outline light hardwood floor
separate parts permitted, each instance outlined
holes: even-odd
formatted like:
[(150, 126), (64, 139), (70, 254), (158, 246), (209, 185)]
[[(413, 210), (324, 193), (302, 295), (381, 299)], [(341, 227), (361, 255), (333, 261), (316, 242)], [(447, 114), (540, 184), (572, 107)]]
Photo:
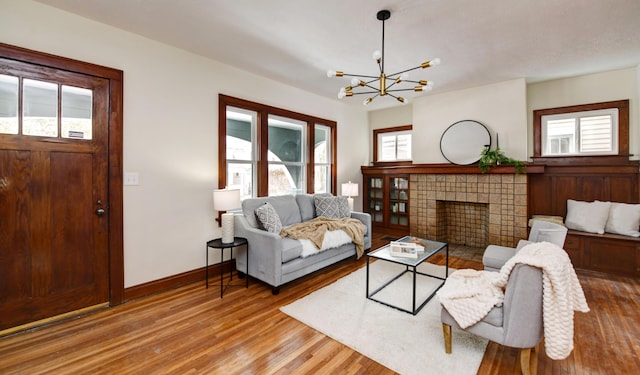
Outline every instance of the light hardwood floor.
[[(230, 288), (221, 300), (218, 288), (204, 289), (204, 281), (129, 302), (123, 305), (46, 327), (0, 339), (0, 374), (246, 374), (335, 374), (394, 374), (391, 370), (312, 329), (279, 311), (280, 307), (330, 283), (364, 265), (366, 261), (350, 259), (282, 287), (279, 295), (273, 296), (268, 286), (251, 279), (249, 289), (244, 289), (244, 280), (236, 280), (240, 286)], [(579, 277), (591, 309), (587, 314), (575, 313), (575, 350), (566, 360), (554, 361), (547, 358), (542, 343), (532, 355), (532, 369), (539, 374), (634, 374), (640, 366), (640, 283), (638, 279), (579, 272)], [(520, 374), (518, 350), (489, 343), (478, 374)], [(480, 262), (451, 257), (450, 265), (455, 268), (481, 268)], [(374, 240), (374, 249), (387, 241), (379, 234)], [(441, 350), (444, 356), (444, 348), (425, 348), (425, 350)]]

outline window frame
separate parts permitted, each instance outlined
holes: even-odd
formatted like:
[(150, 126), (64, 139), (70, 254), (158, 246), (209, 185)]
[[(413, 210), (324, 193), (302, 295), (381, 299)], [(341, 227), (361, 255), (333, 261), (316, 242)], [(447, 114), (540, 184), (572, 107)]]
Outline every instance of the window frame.
[[(588, 158), (588, 160), (594, 160), (594, 158), (618, 158), (623, 157), (628, 159), (629, 155), (629, 100), (621, 100), (569, 106), (535, 110), (533, 111), (534, 159), (550, 160), (557, 159), (562, 159), (575, 160), (581, 158)], [(612, 109), (618, 109), (617, 153), (605, 155), (601, 154), (589, 154), (551, 155), (547, 156), (542, 154), (543, 116), (548, 116), (584, 112), (609, 110)]]
[(413, 162), (413, 151), (411, 159), (407, 160), (383, 161), (379, 160), (379, 146), (378, 140), (380, 136), (386, 133), (395, 133), (408, 132), (412, 133), (412, 125), (404, 125), (400, 126), (376, 129), (373, 130), (373, 164), (376, 166), (390, 166), (411, 165)]
[(268, 196), (269, 188), (269, 177), (268, 170), (269, 166), (268, 155), (268, 123), (269, 115), (297, 120), (306, 123), (306, 144), (304, 157), (305, 177), (305, 193), (314, 193), (315, 159), (314, 161), (315, 125), (324, 125), (330, 129), (331, 148), (330, 153), (330, 189), (332, 194), (336, 194), (337, 184), (337, 122), (284, 109), (221, 94), (219, 93), (218, 111), (218, 187), (223, 188), (227, 185), (226, 130), (226, 115), (227, 107), (239, 108), (257, 113), (256, 136), (255, 141), (258, 145), (255, 163), (257, 169), (254, 174), (256, 179), (254, 182), (253, 197), (259, 197)]

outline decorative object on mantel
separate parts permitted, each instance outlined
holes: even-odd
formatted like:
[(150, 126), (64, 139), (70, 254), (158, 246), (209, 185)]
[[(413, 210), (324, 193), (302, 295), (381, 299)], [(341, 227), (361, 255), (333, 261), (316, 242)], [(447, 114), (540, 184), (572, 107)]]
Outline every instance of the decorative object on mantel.
[(472, 120), (463, 120), (450, 125), (443, 133), (440, 142), (440, 150), (445, 159), (450, 162), (457, 165), (469, 165), (478, 162), (479, 158), (479, 154), (487, 145), (491, 146), (491, 136), (489, 130), (482, 123)]
[(526, 173), (526, 167), (523, 161), (516, 160), (506, 156), (503, 151), (500, 150), (498, 142), (495, 150), (491, 150), (490, 145), (486, 145), (484, 150), (481, 152), (480, 157), (478, 164), (480, 169), (483, 173), (487, 172), (490, 168), (503, 165), (513, 165), (515, 168), (516, 175), (522, 173)]
[[(433, 82), (425, 80), (408, 80), (408, 72), (420, 68), (426, 68), (440, 64), (440, 59), (436, 58), (422, 63), (416, 67), (408, 69), (387, 75), (384, 70), (384, 22), (390, 18), (391, 12), (388, 10), (380, 10), (377, 14), (377, 19), (382, 21), (382, 52), (376, 50), (373, 54), (373, 58), (379, 66), (380, 73), (379, 76), (373, 76), (357, 74), (353, 74), (330, 70), (326, 73), (328, 77), (342, 77), (344, 76), (353, 77), (350, 85), (340, 89), (338, 96), (341, 99), (346, 96), (350, 96), (363, 94), (373, 94), (363, 101), (364, 106), (369, 104), (375, 97), (389, 95), (404, 104), (408, 103), (408, 99), (392, 94), (391, 92), (413, 91), (418, 92), (432, 90)], [(394, 86), (404, 82), (417, 84), (410, 88), (396, 89), (390, 89)], [(374, 91), (354, 92), (353, 90), (359, 87), (366, 87)], [(379, 87), (372, 86), (372, 84), (379, 80)], [(364, 78), (371, 79), (366, 81), (360, 78)], [(387, 85), (387, 79), (391, 82)]]

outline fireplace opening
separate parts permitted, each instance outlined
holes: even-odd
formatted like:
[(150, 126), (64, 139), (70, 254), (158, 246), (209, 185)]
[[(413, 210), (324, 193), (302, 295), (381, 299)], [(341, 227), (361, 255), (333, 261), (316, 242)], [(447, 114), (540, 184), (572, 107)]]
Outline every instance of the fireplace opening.
[(474, 247), (485, 248), (488, 244), (488, 232), (489, 215), (488, 204), (484, 203), (449, 201), (444, 201), (438, 200), (436, 203), (436, 221), (437, 227), (436, 234), (437, 240), (459, 245)]

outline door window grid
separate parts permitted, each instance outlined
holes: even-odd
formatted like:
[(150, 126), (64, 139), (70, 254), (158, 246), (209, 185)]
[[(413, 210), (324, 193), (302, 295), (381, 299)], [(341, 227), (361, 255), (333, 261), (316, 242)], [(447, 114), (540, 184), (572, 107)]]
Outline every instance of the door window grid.
[(93, 135), (92, 113), (93, 109), (93, 95), (92, 90), (46, 81), (0, 74), (0, 134), (52, 137), (57, 138), (92, 139)]

